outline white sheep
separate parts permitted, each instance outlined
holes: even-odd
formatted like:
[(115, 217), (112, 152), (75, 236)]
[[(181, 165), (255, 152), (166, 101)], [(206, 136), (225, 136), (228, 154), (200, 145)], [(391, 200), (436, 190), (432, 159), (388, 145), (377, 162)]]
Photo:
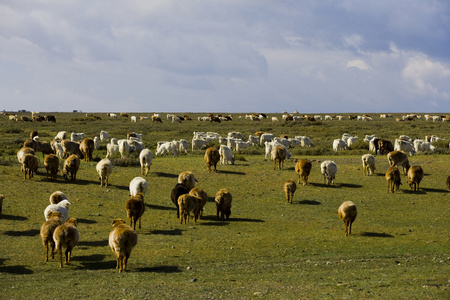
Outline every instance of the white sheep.
[(107, 158), (105, 158), (98, 162), (96, 168), (100, 181), (100, 186), (103, 186), (104, 183), (106, 188), (108, 184), (108, 179), (113, 170), (113, 166), (111, 161)]
[(370, 175), (374, 173), (375, 167), (375, 157), (372, 155), (370, 154), (366, 154), (362, 156), (362, 160), (363, 170), (364, 175)]
[(178, 155), (178, 151), (175, 143), (171, 142), (165, 142), (159, 146), (157, 152), (154, 154), (157, 156), (164, 156), (168, 153), (171, 152), (173, 153), (173, 157), (177, 157)]
[(61, 219), (62, 223), (65, 223), (68, 218), (69, 209), (69, 205), (71, 205), (71, 203), (67, 200), (62, 200), (62, 201), (56, 204), (52, 204), (48, 205), (44, 212), (44, 216), (47, 222), (47, 220), (49, 220), (50, 213), (56, 211), (61, 213), (62, 215)]
[(97, 150), (100, 148), (101, 144), (101, 141), (100, 140), (96, 135), (93, 140), (94, 142), (94, 149)]
[(334, 182), (335, 176), (337, 172), (337, 165), (332, 161), (328, 160), (321, 163), (321, 173), (323, 174), (324, 178), (324, 184), (329, 184), (327, 185), (334, 184)]
[(109, 133), (105, 131), (101, 130), (100, 134), (100, 138), (101, 142), (108, 142), (110, 139)]
[(351, 201), (344, 201), (340, 206), (338, 210), (338, 216), (344, 221), (345, 227), (345, 236), (347, 236), (351, 234), (351, 230), (352, 224), (354, 221), (357, 215), (357, 210), (355, 204)]
[(140, 177), (136, 177), (130, 182), (129, 186), (130, 196), (136, 196), (137, 193), (141, 193), (145, 195), (147, 193), (148, 187), (148, 183), (144, 178)]
[(143, 150), (142, 150), (139, 156), (141, 168), (141, 174), (144, 175), (144, 167), (145, 169), (145, 175), (148, 175), (148, 173), (152, 164), (153, 155), (151, 151), (149, 149), (145, 149)]

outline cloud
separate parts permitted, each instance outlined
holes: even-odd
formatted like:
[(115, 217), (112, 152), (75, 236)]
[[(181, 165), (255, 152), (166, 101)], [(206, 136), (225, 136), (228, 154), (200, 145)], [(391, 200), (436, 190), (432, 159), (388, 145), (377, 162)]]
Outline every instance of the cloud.
[(369, 70), (369, 67), (366, 62), (360, 59), (356, 59), (356, 60), (349, 61), (346, 66), (347, 68), (351, 68), (353, 67), (357, 68), (361, 70)]

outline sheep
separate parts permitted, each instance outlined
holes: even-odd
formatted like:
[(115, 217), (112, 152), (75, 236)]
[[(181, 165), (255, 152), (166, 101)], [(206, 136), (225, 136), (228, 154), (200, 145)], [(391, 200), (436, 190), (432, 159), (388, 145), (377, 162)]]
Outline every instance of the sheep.
[(196, 223), (199, 216), (200, 201), (201, 202), (201, 198), (188, 194), (184, 194), (180, 196), (179, 196), (178, 200), (180, 224), (182, 224), (184, 219), (184, 224), (189, 223), (190, 213), (191, 212), (193, 212), (194, 216), (194, 220)]
[(333, 142), (333, 150), (336, 152), (340, 150), (343, 150), (347, 148), (347, 143), (342, 139), (335, 139)]
[(171, 194), (171, 199), (174, 204), (175, 204), (177, 211), (177, 218), (179, 218), (180, 217), (179, 213), (179, 209), (178, 200), (179, 196), (183, 195), (184, 194), (188, 194), (190, 191), (183, 183), (179, 183), (172, 189)]
[(397, 151), (401, 151), (407, 153), (411, 156), (415, 155), (416, 152), (413, 145), (410, 141), (401, 139), (396, 139), (394, 143), (394, 150)]
[(221, 145), (219, 150), (221, 165), (230, 164), (234, 165), (235, 161), (235, 157), (233, 155), (231, 149), (227, 146), (225, 145)]
[(48, 262), (48, 253), (49, 247), (50, 245), (51, 257), (53, 260), (54, 258), (55, 243), (53, 239), (53, 234), (55, 230), (59, 225), (63, 224), (61, 220), (62, 214), (59, 212), (55, 211), (50, 213), (49, 218), (48, 220), (43, 223), (40, 229), (40, 234), (42, 241), (43, 244), (45, 248), (45, 261)]
[(130, 199), (128, 199), (125, 205), (127, 216), (130, 221), (130, 227), (131, 227), (133, 223), (133, 229), (136, 230), (136, 222), (139, 221), (139, 229), (141, 229), (141, 218), (142, 216), (145, 211), (144, 194), (144, 193), (139, 192), (141, 193), (136, 193), (135, 195), (131, 195)]
[(38, 141), (37, 144), (37, 152), (41, 152), (43, 155), (43, 159), (46, 154), (55, 154), (55, 152), (52, 147), (50, 143), (45, 141), (43, 142)]
[(23, 147), (29, 147), (36, 151), (37, 153), (38, 149), (38, 142), (33, 139), (28, 139), (24, 142)]
[(61, 145), (63, 149), (63, 158), (66, 158), (73, 154), (77, 155), (81, 160), (82, 158), (83, 160), (84, 156), (80, 150), (80, 145), (79, 143), (67, 140), (63, 140), (61, 143)]
[(60, 268), (62, 268), (62, 248), (64, 247), (66, 248), (65, 255), (65, 264), (70, 264), (71, 254), (72, 256), (72, 250), (78, 242), (79, 238), (79, 234), (77, 228), (77, 220), (74, 218), (69, 218), (64, 224), (57, 226), (53, 234), (53, 239), (55, 243), (55, 250), (59, 252), (60, 260)]
[(297, 187), (295, 181), (291, 179), (289, 179), (285, 181), (284, 185), (284, 189), (286, 196), (287, 202), (291, 203), (292, 205), (292, 200)]
[(2, 209), (4, 197), (4, 195), (0, 195), (0, 215), (2, 213)]
[(376, 168), (375, 167), (375, 158), (373, 155), (369, 154), (366, 154), (362, 156), (363, 174), (365, 175), (369, 175), (373, 174)]
[(422, 168), (421, 167), (417, 165), (414, 165), (410, 167), (407, 174), (408, 179), (409, 187), (415, 191), (419, 191), (419, 185), (424, 176), (424, 172)]
[(268, 133), (264, 133), (260, 135), (260, 145), (266, 144), (264, 143), (266, 142), (271, 142), (274, 138), (275, 137), (274, 134)]
[(101, 145), (101, 141), (100, 140), (96, 135), (93, 140), (94, 142), (94, 150), (96, 150), (100, 149)]
[(379, 139), (378, 142), (378, 148), (380, 152), (380, 154), (386, 154), (390, 152), (394, 151), (394, 147), (390, 141), (382, 139)]
[[(217, 219), (220, 220), (224, 220), (225, 218), (228, 220), (231, 214), (232, 195), (231, 194), (228, 189), (224, 188), (218, 191), (215, 196), (216, 207), (217, 211)], [(219, 215), (220, 213), (220, 217), (219, 219)]]
[(145, 169), (145, 176), (147, 176), (149, 172), (150, 168), (150, 167), (152, 164), (153, 155), (152, 153), (149, 149), (145, 149), (141, 151), (139, 157), (141, 168), (141, 174), (144, 175), (144, 167)]
[(337, 172), (337, 166), (334, 161), (327, 160), (327, 161), (322, 162), (321, 167), (321, 173), (323, 174), (324, 178), (324, 184), (329, 184), (327, 185), (333, 184), (334, 186), (334, 182), (335, 176)]
[(398, 167), (402, 166), (403, 168), (403, 173), (406, 175), (410, 167), (410, 165), (406, 154), (402, 152), (398, 151), (392, 151), (387, 154), (387, 158), (390, 166), (396, 166)]
[(240, 141), (238, 142), (236, 142), (235, 150), (238, 152), (240, 152), (240, 150), (244, 149), (248, 149), (251, 144), (251, 142), (247, 141), (248, 142)]
[(278, 167), (280, 170), (283, 166), (285, 158), (286, 160), (287, 155), (287, 151), (285, 147), (283, 146), (277, 146), (272, 149), (272, 155), (274, 162), (274, 170), (276, 170), (276, 163), (278, 159)]
[(22, 173), (24, 171), (23, 166), (23, 160), (26, 154), (35, 154), (35, 150), (29, 147), (23, 147), (17, 152), (17, 156), (18, 160), (22, 167), (21, 168)]
[(195, 187), (195, 183), (198, 182), (196, 178), (194, 176), (192, 172), (188, 171), (183, 171), (185, 172), (180, 173), (178, 177), (178, 183), (182, 183), (183, 184), (190, 190)]
[(64, 141), (62, 140), (67, 139), (67, 132), (65, 131), (60, 131), (60, 133), (59, 131), (55, 137), (54, 136), (54, 141)]
[(346, 201), (342, 203), (338, 209), (338, 215), (340, 219), (342, 219), (345, 225), (345, 231), (344, 229), (345, 236), (347, 236), (351, 234), (351, 230), (352, 224), (354, 221), (357, 215), (357, 210), (355, 204), (351, 201)]
[(131, 116), (130, 118), (131, 122), (132, 122), (136, 123), (137, 119), (136, 116)]
[(25, 174), (25, 179), (26, 179), (28, 173), (30, 179), (32, 178), (34, 173), (36, 173), (39, 165), (39, 162), (36, 156), (32, 154), (26, 154), (23, 158), (22, 166), (22, 170), (24, 170)]
[(56, 180), (59, 167), (59, 158), (54, 154), (49, 154), (45, 156), (44, 161), (44, 165), (46, 169), (47, 173), (47, 177), (50, 171), (50, 176), (51, 178)]
[(115, 219), (112, 225), (113, 229), (109, 235), (109, 245), (113, 253), (115, 253), (117, 257), (117, 264), (116, 269), (119, 269), (119, 273), (126, 270), (128, 260), (134, 247), (136, 246), (138, 239), (137, 233), (129, 226), (125, 224), (125, 221), (121, 219)]
[(62, 173), (63, 177), (67, 180), (70, 173), (71, 181), (75, 182), (76, 181), (76, 177), (80, 164), (80, 160), (78, 156), (74, 154), (71, 154), (65, 161), (63, 166)]
[(57, 204), (61, 202), (63, 200), (68, 200), (68, 199), (61, 191), (57, 191), (53, 193), (52, 193), (49, 199), (50, 204)]
[(303, 186), (304, 186), (308, 184), (308, 177), (312, 168), (312, 164), (310, 160), (306, 159), (301, 159), (299, 160), (298, 160), (295, 166), (295, 171), (298, 175), (298, 182), (296, 183), (300, 184), (300, 178), (302, 181)]
[(100, 141), (103, 142), (108, 142), (110, 140), (110, 136), (108, 132), (101, 130), (100, 135)]
[(401, 184), (400, 172), (396, 166), (392, 166), (390, 167), (389, 167), (386, 173), (385, 177), (387, 181), (387, 192), (388, 194), (390, 189), (392, 193), (399, 190), (399, 187)]
[(63, 159), (63, 149), (61, 143), (62, 142), (53, 141), (52, 140), (50, 144), (53, 150), (58, 157), (59, 159)]
[(106, 157), (109, 158), (116, 154), (119, 154), (120, 152), (119, 146), (117, 143), (117, 145), (111, 142), (112, 143), (107, 144), (107, 152)]
[(127, 133), (127, 139), (130, 140), (133, 138), (138, 138), (136, 139), (142, 140), (142, 138), (143, 134), (141, 133), (129, 132), (131, 133)]
[(61, 213), (62, 215), (61, 219), (63, 223), (68, 219), (69, 209), (69, 205), (71, 205), (71, 203), (66, 199), (64, 199), (59, 202), (60, 203), (55, 204), (51, 204), (47, 206), (44, 212), (44, 216), (47, 221), (49, 218), (50, 213), (56, 211)]
[(81, 141), (79, 148), (84, 157), (85, 161), (91, 161), (92, 159), (92, 155), (95, 148), (95, 142), (90, 138), (86, 138)]
[(199, 188), (193, 188), (190, 192), (189, 190), (189, 194), (197, 197), (201, 199), (201, 200), (199, 203), (199, 218), (200, 220), (203, 215), (203, 209), (208, 200), (208, 198), (207, 194), (203, 189)]
[(204, 156), (205, 162), (206, 166), (207, 164), (208, 172), (211, 172), (211, 167), (213, 167), (213, 171), (216, 172), (217, 172), (216, 166), (220, 159), (220, 154), (218, 150), (214, 147), (211, 147), (207, 148)]
[(129, 152), (130, 154), (130, 147), (129, 140), (125, 139), (120, 139), (122, 140), (118, 140), (119, 150), (120, 154), (122, 158), (126, 156)]
[(165, 156), (167, 153), (172, 152), (174, 158), (178, 156), (178, 152), (176, 144), (172, 142), (165, 142), (161, 144), (160, 144), (155, 154), (157, 156), (161, 156), (159, 155)]
[(203, 148), (207, 147), (208, 142), (207, 141), (203, 139), (199, 139), (193, 138), (191, 143), (192, 145), (192, 151), (197, 150), (201, 150)]
[(83, 133), (76, 133), (72, 132), (71, 135), (70, 140), (75, 142), (79, 142), (83, 140), (85, 138), (85, 134)]
[(111, 160), (110, 162), (109, 158), (105, 158), (101, 160), (100, 160), (96, 166), (96, 170), (98, 174), (100, 182), (100, 186), (102, 187), (104, 183), (106, 189), (108, 183), (108, 179), (113, 170), (113, 166)]
[(130, 196), (134, 196), (138, 194), (138, 193), (142, 193), (145, 196), (147, 192), (148, 188), (148, 183), (144, 178), (140, 177), (136, 177), (130, 182), (129, 187)]

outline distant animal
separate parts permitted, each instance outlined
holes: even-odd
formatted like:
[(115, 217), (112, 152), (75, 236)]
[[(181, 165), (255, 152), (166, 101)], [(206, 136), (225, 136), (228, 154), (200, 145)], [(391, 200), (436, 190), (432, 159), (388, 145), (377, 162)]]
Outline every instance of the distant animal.
[[(150, 166), (152, 165), (153, 154), (149, 149), (145, 149), (141, 151), (139, 156), (141, 168), (141, 174), (147, 176), (150, 170)], [(145, 168), (145, 173), (144, 171)]]
[(48, 260), (48, 252), (50, 246), (51, 259), (55, 259), (54, 258), (55, 243), (53, 239), (53, 234), (55, 230), (59, 225), (63, 224), (61, 220), (62, 214), (59, 212), (55, 211), (50, 213), (49, 218), (48, 220), (43, 223), (40, 230), (40, 235), (42, 240), (43, 246), (44, 244), (46, 254), (45, 259), (46, 263)]
[(369, 175), (373, 174), (376, 168), (375, 165), (375, 158), (373, 155), (369, 154), (366, 154), (362, 156), (363, 174), (365, 175)]
[(294, 180), (290, 179), (289, 179), (285, 181), (284, 185), (284, 189), (286, 196), (287, 202), (291, 203), (292, 204), (293, 197), (296, 190), (296, 184)]
[[(218, 191), (215, 196), (216, 207), (217, 211), (217, 219), (220, 220), (224, 220), (225, 218), (228, 220), (231, 214), (232, 196), (228, 189), (224, 188)], [(220, 213), (220, 218), (219, 216)]]
[(100, 138), (101, 142), (109, 142), (110, 138), (110, 136), (108, 132), (101, 130), (100, 134)]
[(109, 177), (113, 170), (113, 165), (109, 158), (105, 158), (101, 160), (100, 160), (96, 166), (96, 170), (98, 174), (100, 182), (100, 186), (101, 186), (105, 185), (105, 189), (107, 186)]
[(324, 178), (324, 184), (329, 184), (327, 185), (334, 184), (334, 182), (335, 176), (337, 172), (337, 166), (335, 162), (333, 161), (328, 160), (321, 163), (321, 173), (323, 174)]
[(394, 147), (392, 143), (389, 140), (382, 139), (378, 140), (378, 147), (381, 155), (386, 154), (392, 151), (394, 151)]
[(285, 146), (275, 146), (272, 150), (272, 155), (274, 162), (274, 171), (276, 168), (277, 162), (278, 160), (278, 169), (280, 169), (283, 167), (284, 161), (287, 157), (287, 151)]
[(354, 221), (357, 215), (357, 210), (355, 204), (351, 201), (344, 201), (340, 206), (338, 210), (338, 216), (344, 221), (345, 227), (345, 231), (344, 229), (345, 236), (347, 236), (351, 234), (351, 230), (352, 224)]
[(82, 141), (85, 137), (85, 134), (83, 133), (76, 133), (72, 132), (71, 135), (71, 136), (70, 140), (76, 142)]
[(392, 166), (388, 168), (388, 169), (385, 176), (387, 183), (387, 192), (388, 194), (390, 189), (392, 193), (399, 190), (399, 187), (401, 184), (400, 172), (396, 166)]
[(56, 136), (54, 138), (55, 141), (64, 141), (62, 140), (67, 139), (67, 132), (65, 131), (62, 131), (58, 132)]
[(415, 191), (419, 191), (419, 185), (424, 176), (424, 172), (422, 168), (421, 167), (417, 165), (414, 165), (410, 167), (407, 174), (408, 181), (410, 189), (412, 189)]
[(347, 148), (347, 144), (344, 140), (340, 139), (335, 139), (333, 142), (333, 149), (335, 152), (346, 149)]
[(58, 251), (60, 258), (60, 267), (62, 267), (62, 247), (66, 248), (65, 255), (65, 264), (70, 264), (71, 257), (73, 249), (78, 242), (79, 238), (79, 235), (77, 227), (77, 220), (74, 218), (69, 218), (64, 224), (57, 226), (53, 234), (53, 239), (55, 243), (55, 250)]
[(207, 164), (208, 172), (211, 172), (211, 167), (213, 167), (213, 171), (216, 172), (217, 172), (216, 166), (220, 159), (220, 154), (216, 147), (210, 147), (208, 148), (207, 148), (204, 156), (205, 162), (206, 166)]
[(308, 184), (308, 177), (312, 168), (312, 164), (310, 160), (306, 159), (301, 159), (299, 160), (298, 160), (295, 166), (295, 171), (298, 175), (298, 182), (296, 183), (300, 184), (300, 178), (302, 181), (303, 186), (304, 186)]
[(387, 158), (390, 166), (393, 167), (391, 166), (403, 167), (403, 173), (406, 175), (410, 167), (410, 165), (406, 154), (402, 152), (398, 151), (392, 151), (387, 154)]
[(139, 229), (141, 229), (141, 218), (143, 214), (145, 211), (144, 194), (142, 193), (138, 193), (134, 196), (130, 196), (132, 197), (126, 202), (125, 208), (127, 213), (127, 216), (130, 221), (130, 227), (131, 227), (133, 223), (133, 229), (135, 230), (137, 220), (138, 222), (139, 220)]
[(115, 253), (117, 257), (117, 265), (116, 269), (119, 269), (119, 273), (126, 270), (128, 260), (134, 247), (136, 246), (138, 239), (137, 233), (130, 226), (126, 225), (124, 220), (120, 219), (115, 219), (112, 224), (113, 228), (109, 235), (109, 245), (113, 253)]

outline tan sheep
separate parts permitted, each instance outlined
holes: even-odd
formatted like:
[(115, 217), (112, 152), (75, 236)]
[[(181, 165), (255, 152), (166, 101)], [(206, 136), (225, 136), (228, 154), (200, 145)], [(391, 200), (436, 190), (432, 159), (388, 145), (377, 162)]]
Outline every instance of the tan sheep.
[(57, 191), (53, 193), (52, 193), (49, 199), (51, 205), (52, 204), (57, 204), (61, 202), (63, 200), (68, 200), (68, 199), (61, 191)]
[(142, 193), (137, 193), (136, 195), (131, 197), (126, 203), (125, 207), (127, 214), (127, 216), (130, 221), (130, 227), (131, 227), (133, 223), (133, 229), (135, 230), (137, 220), (138, 222), (139, 220), (139, 229), (141, 229), (141, 218), (143, 214), (145, 211), (144, 194)]
[(392, 193), (399, 190), (399, 186), (401, 185), (401, 180), (400, 173), (397, 167), (395, 166), (391, 167), (387, 170), (385, 177), (387, 181), (387, 192), (388, 194), (390, 189)]
[(70, 264), (71, 254), (72, 256), (72, 250), (78, 242), (79, 238), (79, 235), (77, 227), (77, 220), (74, 218), (70, 218), (63, 224), (58, 226), (55, 230), (53, 235), (53, 239), (55, 243), (55, 250), (58, 251), (60, 258), (60, 267), (62, 267), (62, 247), (66, 248), (65, 255), (65, 264)]
[(308, 183), (308, 177), (312, 168), (312, 164), (310, 160), (306, 159), (302, 159), (298, 160), (295, 166), (295, 171), (298, 175), (298, 182), (296, 183), (300, 184), (300, 179), (302, 180), (303, 186), (307, 185)]
[(113, 253), (115, 253), (117, 258), (117, 265), (116, 269), (119, 269), (119, 273), (126, 270), (128, 260), (134, 247), (136, 246), (138, 239), (137, 233), (130, 226), (126, 225), (124, 220), (120, 219), (115, 219), (112, 224), (113, 228), (109, 235), (109, 245)]
[(190, 190), (195, 187), (195, 183), (198, 182), (196, 178), (194, 176), (192, 172), (188, 171), (183, 171), (185, 172), (180, 173), (178, 177), (178, 183), (184, 184), (189, 190)]
[[(217, 211), (217, 219), (225, 220), (223, 219), (229, 219), (231, 212), (232, 196), (228, 189), (224, 188), (216, 192), (215, 199)], [(220, 218), (219, 218), (219, 214), (220, 214)]]
[(178, 200), (179, 212), (180, 220), (180, 224), (182, 224), (184, 219), (184, 224), (189, 223), (190, 215), (191, 211), (194, 215), (194, 220), (196, 223), (199, 216), (199, 211), (200, 203), (202, 200), (201, 198), (194, 196), (190, 194), (184, 194), (180, 196), (179, 196)]
[(100, 186), (102, 187), (104, 183), (106, 189), (108, 183), (108, 179), (113, 170), (113, 166), (111, 161), (107, 158), (105, 158), (98, 162), (97, 166), (96, 164), (96, 168), (100, 181)]
[(407, 175), (408, 169), (409, 171), (410, 165), (407, 156), (407, 154), (400, 151), (392, 151), (387, 154), (387, 157), (390, 167), (396, 166), (398, 167), (402, 166), (403, 168), (403, 173)]
[(93, 139), (89, 138), (86, 138), (82, 140), (79, 147), (81, 153), (83, 154), (85, 161), (90, 161), (92, 160), (92, 156), (95, 148), (95, 143)]
[(51, 258), (54, 259), (55, 242), (54, 242), (53, 238), (53, 234), (56, 228), (57, 227), (62, 224), (62, 214), (59, 212), (53, 211), (55, 212), (51, 212), (49, 216), (49, 220), (45, 221), (41, 227), (40, 232), (42, 242), (45, 248), (45, 260), (47, 263), (48, 259), (48, 253), (49, 247), (50, 245), (51, 254)]
[(56, 180), (59, 167), (59, 158), (54, 154), (47, 154), (44, 159), (44, 165), (46, 169), (47, 173), (47, 178), (49, 174), (50, 171), (50, 178), (54, 179)]
[(49, 142), (45, 141), (42, 142), (38, 141), (37, 144), (37, 152), (41, 152), (43, 154), (43, 158), (48, 154), (55, 154), (55, 152), (52, 147), (52, 146)]
[(25, 179), (27, 178), (27, 174), (29, 175), (29, 179), (31, 179), (32, 178), (34, 173), (36, 173), (39, 165), (39, 161), (35, 155), (31, 154), (26, 154), (23, 158), (22, 169), (24, 170), (25, 174)]
[(414, 165), (410, 167), (407, 174), (408, 179), (409, 187), (415, 191), (419, 191), (419, 185), (424, 176), (424, 172), (422, 168), (421, 167), (417, 165)]
[(23, 160), (26, 154), (31, 154), (35, 155), (35, 150), (29, 147), (22, 147), (17, 153), (17, 157), (19, 162), (21, 165), (21, 169), (22, 173), (24, 171), (23, 166)]
[(36, 153), (38, 150), (38, 142), (33, 139), (29, 138), (31, 139), (27, 139), (24, 143), (24, 146), (22, 147), (27, 147), (32, 148)]
[(204, 158), (205, 160), (205, 164), (206, 164), (208, 168), (208, 172), (211, 172), (211, 167), (215, 168), (212, 170), (215, 172), (217, 172), (216, 165), (217, 167), (217, 164), (220, 160), (220, 154), (216, 147), (210, 147), (206, 149), (206, 150)]
[(338, 210), (339, 219), (340, 218), (344, 221), (345, 227), (345, 236), (347, 236), (351, 234), (351, 230), (352, 224), (354, 221), (357, 215), (357, 210), (355, 204), (351, 201), (344, 201), (340, 206)]
[(80, 150), (80, 144), (76, 142), (69, 140), (63, 140), (61, 143), (61, 144), (63, 151), (63, 158), (66, 158), (74, 154), (78, 156), (81, 159), (85, 158), (84, 157)]
[(65, 160), (64, 165), (62, 170), (62, 174), (65, 179), (68, 179), (69, 174), (71, 178), (71, 181), (75, 182), (76, 180), (76, 176), (80, 165), (80, 161), (79, 157), (75, 154), (72, 154)]
[(366, 174), (369, 175), (373, 174), (376, 168), (375, 167), (375, 158), (373, 155), (369, 154), (366, 154), (362, 156), (363, 174), (366, 175)]
[(274, 170), (276, 170), (276, 163), (278, 159), (278, 167), (280, 170), (283, 166), (285, 158), (286, 160), (287, 155), (286, 150), (284, 146), (277, 146), (272, 149), (272, 155), (274, 162)]
[(293, 197), (297, 187), (295, 181), (291, 179), (288, 179), (284, 184), (284, 189), (286, 196), (287, 202), (291, 203), (292, 204)]
[(208, 198), (207, 194), (203, 189), (199, 188), (194, 188), (188, 193), (201, 199), (200, 203), (199, 204), (199, 218), (200, 220), (203, 214), (203, 209), (208, 200)]

